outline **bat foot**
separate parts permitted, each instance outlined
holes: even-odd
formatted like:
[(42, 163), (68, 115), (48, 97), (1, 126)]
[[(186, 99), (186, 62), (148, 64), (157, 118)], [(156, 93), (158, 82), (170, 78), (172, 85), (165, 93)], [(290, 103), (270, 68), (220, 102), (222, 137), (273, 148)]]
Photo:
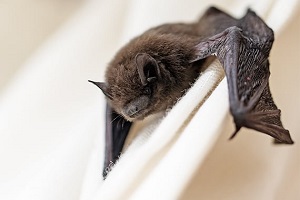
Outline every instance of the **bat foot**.
[(277, 143), (291, 144), (295, 143), (292, 140), (288, 130), (284, 129), (280, 121), (280, 111), (281, 110), (278, 109), (274, 110), (264, 111), (260, 112), (248, 113), (236, 115), (233, 112), (234, 119), (236, 126), (236, 130), (230, 139), (232, 139), (237, 133), (240, 129), (242, 127), (253, 129), (266, 134), (274, 138), (276, 138), (275, 139)]

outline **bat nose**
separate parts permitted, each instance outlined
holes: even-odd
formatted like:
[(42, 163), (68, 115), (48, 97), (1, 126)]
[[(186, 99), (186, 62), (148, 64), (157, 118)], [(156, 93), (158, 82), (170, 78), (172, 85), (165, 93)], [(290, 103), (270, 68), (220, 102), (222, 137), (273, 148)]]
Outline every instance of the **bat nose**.
[(140, 109), (139, 109), (137, 105), (130, 105), (126, 108), (125, 109), (125, 114), (131, 117), (132, 116), (137, 113), (138, 113)]
[(147, 108), (147, 107), (149, 103), (149, 97), (145, 96), (142, 96), (132, 101), (125, 106), (123, 110), (124, 114), (130, 117), (132, 117), (137, 114), (141, 111)]

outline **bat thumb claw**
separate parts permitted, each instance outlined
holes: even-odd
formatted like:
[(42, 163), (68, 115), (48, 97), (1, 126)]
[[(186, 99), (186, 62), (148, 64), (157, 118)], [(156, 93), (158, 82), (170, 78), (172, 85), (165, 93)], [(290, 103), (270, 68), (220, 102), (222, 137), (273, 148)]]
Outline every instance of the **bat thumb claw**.
[(236, 126), (236, 130), (235, 131), (231, 136), (229, 139), (230, 140), (232, 140), (236, 135), (241, 128), (242, 127)]

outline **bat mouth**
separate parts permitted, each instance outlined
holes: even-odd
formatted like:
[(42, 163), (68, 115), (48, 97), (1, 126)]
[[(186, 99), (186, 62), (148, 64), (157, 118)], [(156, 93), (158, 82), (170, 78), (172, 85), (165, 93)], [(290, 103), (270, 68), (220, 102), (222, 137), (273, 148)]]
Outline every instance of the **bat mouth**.
[(133, 100), (128, 103), (122, 108), (122, 112), (123, 116), (129, 120), (133, 121), (134, 120), (141, 120), (145, 118), (145, 116), (147, 116), (149, 112), (149, 97), (145, 95), (143, 96), (141, 96)]
[(149, 110), (144, 109), (142, 110), (141, 110), (135, 113), (130, 115), (126, 114), (123, 111), (122, 115), (123, 115), (126, 120), (127, 118), (127, 120), (132, 122), (138, 120), (142, 120), (147, 116), (150, 114), (151, 114)]
[(129, 120), (129, 121), (142, 120), (146, 117), (145, 116), (142, 112), (142, 111), (139, 112), (129, 116), (125, 115), (125, 118)]

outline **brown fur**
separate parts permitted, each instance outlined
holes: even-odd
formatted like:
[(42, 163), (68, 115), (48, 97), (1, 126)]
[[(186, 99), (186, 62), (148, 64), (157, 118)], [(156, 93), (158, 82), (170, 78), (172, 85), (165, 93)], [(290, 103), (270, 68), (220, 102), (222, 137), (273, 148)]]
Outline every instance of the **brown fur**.
[(161, 79), (157, 80), (152, 86), (152, 93), (149, 97), (151, 106), (141, 112), (139, 118), (143, 118), (147, 115), (164, 110), (173, 105), (176, 100), (183, 95), (186, 88), (190, 87), (190, 86), (198, 76), (198, 69), (188, 62), (190, 61), (195, 53), (194, 46), (197, 44), (198, 38), (192, 37), (184, 33), (185, 30), (183, 25), (178, 24), (178, 28), (176, 34), (172, 33), (167, 33), (169, 28), (168, 26), (162, 26), (150, 30), (146, 32), (141, 36), (132, 40), (116, 54), (113, 60), (109, 65), (106, 72), (106, 81), (108, 89), (107, 92), (114, 98), (110, 102), (111, 106), (118, 112), (128, 119), (133, 120), (124, 114), (123, 110), (125, 106), (129, 104), (134, 100), (142, 96), (144, 87), (142, 84), (138, 74), (137, 67), (134, 58), (139, 53), (146, 53), (153, 57), (159, 64), (161, 75)]

